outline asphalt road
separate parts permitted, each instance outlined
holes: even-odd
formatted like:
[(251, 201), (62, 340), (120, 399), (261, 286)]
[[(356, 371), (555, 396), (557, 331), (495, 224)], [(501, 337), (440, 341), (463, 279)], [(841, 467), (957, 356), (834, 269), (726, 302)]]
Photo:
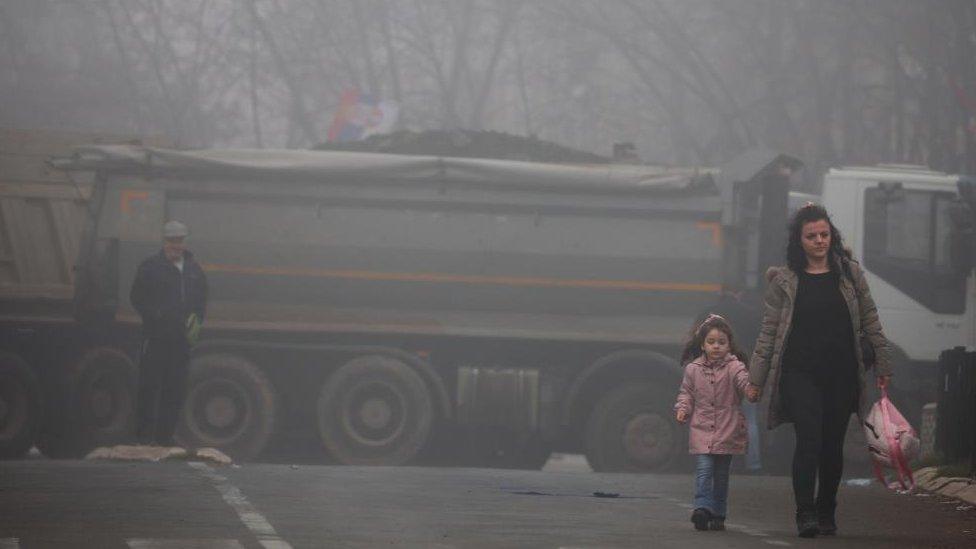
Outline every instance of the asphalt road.
[[(428, 467), (369, 467), (258, 465), (227, 467), (180, 462), (140, 463), (32, 460), (0, 463), (0, 548), (86, 547), (99, 548), (343, 548), (405, 547), (428, 548), (508, 547), (573, 548), (796, 547), (976, 547), (976, 510), (957, 509), (959, 503), (936, 496), (899, 495), (875, 485), (841, 487), (838, 538), (807, 540), (797, 538), (793, 530), (790, 485), (787, 477), (733, 476), (727, 532), (696, 532), (689, 521), (692, 478), (688, 474), (668, 475), (595, 474), (587, 471), (576, 457), (553, 462), (542, 472)], [(618, 496), (594, 497), (596, 491)]]

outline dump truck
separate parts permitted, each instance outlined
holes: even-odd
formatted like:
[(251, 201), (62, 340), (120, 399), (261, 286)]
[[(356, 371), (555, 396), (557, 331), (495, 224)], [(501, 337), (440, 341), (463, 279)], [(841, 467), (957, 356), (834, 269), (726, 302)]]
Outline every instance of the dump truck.
[(18, 457), (30, 447), (39, 435), (44, 403), (56, 399), (54, 387), (42, 383), (54, 383), (57, 376), (41, 375), (47, 364), (60, 359), (49, 354), (45, 347), (58, 344), (75, 331), (72, 310), (74, 270), (94, 180), (94, 172), (67, 172), (48, 165), (50, 157), (70, 155), (75, 146), (90, 144), (118, 144), (170, 146), (171, 142), (162, 135), (141, 136), (104, 132), (0, 127), (0, 458)]
[[(333, 151), (214, 150), (190, 152), (131, 146), (84, 146), (54, 165), (68, 173), (94, 173), (79, 235), (70, 294), (44, 295), (24, 280), (1, 287), (3, 455), (18, 455), (33, 443), (49, 456), (78, 456), (95, 446), (128, 441), (132, 436), (141, 324), (127, 297), (138, 262), (159, 249), (163, 221), (178, 218), (191, 228), (188, 243), (209, 277), (211, 293), (204, 329), (192, 355), (190, 380), (177, 438), (188, 447), (216, 446), (239, 459), (261, 459), (282, 441), (314, 439), (322, 458), (345, 464), (391, 465), (437, 461), (508, 467), (540, 467), (553, 450), (583, 453), (597, 471), (651, 471), (666, 468), (687, 452), (683, 433), (670, 410), (681, 373), (676, 355), (695, 318), (707, 309), (722, 312), (745, 332), (757, 306), (766, 266), (781, 263), (787, 214), (803, 197), (789, 194), (789, 176), (802, 165), (792, 156), (755, 150), (720, 170), (623, 165), (577, 165)], [(912, 184), (903, 177), (900, 186), (874, 176), (843, 179), (839, 171), (825, 182), (823, 200), (859, 252), (899, 253), (899, 246), (873, 248), (858, 230), (866, 221), (847, 210), (911, 199)], [(871, 271), (878, 258), (866, 262), (872, 287), (884, 280)], [(37, 255), (48, 254), (48, 244), (34, 240)], [(956, 194), (947, 175), (939, 192)]]

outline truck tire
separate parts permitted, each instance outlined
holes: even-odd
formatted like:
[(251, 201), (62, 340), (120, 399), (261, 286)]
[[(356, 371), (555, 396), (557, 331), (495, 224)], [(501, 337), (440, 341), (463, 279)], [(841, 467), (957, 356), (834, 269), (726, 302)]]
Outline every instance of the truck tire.
[(0, 459), (15, 459), (23, 457), (33, 445), (41, 424), (42, 408), (40, 387), (36, 378), (29, 365), (20, 356), (0, 351)]
[(400, 465), (413, 460), (428, 442), (434, 417), (433, 403), (428, 388), (418, 373), (399, 360), (387, 356), (371, 355), (354, 358), (335, 371), (325, 383), (318, 398), (316, 408), (319, 436), (328, 453), (340, 463), (354, 465)]
[(56, 397), (63, 399), (63, 405), (57, 408), (56, 416), (48, 424), (53, 424), (38, 440), (38, 447), (46, 456), (54, 458), (73, 458), (82, 457), (96, 447), (120, 444), (130, 441), (134, 435), (137, 370), (131, 359), (122, 350), (106, 347), (98, 347), (86, 351), (81, 358), (67, 367), (60, 380), (60, 389)]
[(176, 435), (177, 440), (182, 446), (191, 448), (212, 447), (218, 449), (239, 461), (247, 461), (261, 454), (273, 433), (277, 409), (276, 395), (272, 384), (258, 367), (251, 362), (239, 356), (227, 354), (207, 354), (191, 359), (187, 393)]
[(584, 432), (584, 444), (587, 461), (594, 470), (600, 472), (655, 472), (665, 470), (674, 462), (681, 449), (681, 435), (671, 415), (670, 399), (650, 384), (640, 383), (619, 386), (606, 393), (597, 403), (588, 417)]

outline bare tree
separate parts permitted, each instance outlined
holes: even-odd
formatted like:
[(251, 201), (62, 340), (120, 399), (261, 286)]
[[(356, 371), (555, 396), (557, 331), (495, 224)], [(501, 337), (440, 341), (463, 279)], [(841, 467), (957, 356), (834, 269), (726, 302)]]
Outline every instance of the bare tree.
[(113, 127), (122, 131), (164, 132), (182, 146), (250, 144), (257, 146), (314, 146), (345, 90), (354, 89), (401, 104), (400, 128), (488, 128), (536, 135), (585, 149), (608, 151), (611, 141), (634, 140), (646, 158), (666, 162), (717, 164), (746, 148), (759, 145), (796, 152), (806, 160), (811, 185), (819, 172), (839, 163), (917, 162), (948, 170), (976, 170), (976, 40), (976, 7), (971, 0), (578, 0), (100, 0), (91, 3), (56, 0), (8, 0), (0, 6), (0, 91), (9, 107), (0, 114), (3, 123)]
[(318, 134), (311, 119), (308, 115), (302, 90), (297, 79), (292, 73), (289, 63), (282, 54), (274, 37), (260, 14), (256, 4), (257, 0), (247, 0), (245, 3), (257, 31), (263, 40), (272, 58), (274, 66), (290, 93), (292, 115), (289, 120), (301, 130), (305, 139), (309, 143), (314, 143), (318, 141)]

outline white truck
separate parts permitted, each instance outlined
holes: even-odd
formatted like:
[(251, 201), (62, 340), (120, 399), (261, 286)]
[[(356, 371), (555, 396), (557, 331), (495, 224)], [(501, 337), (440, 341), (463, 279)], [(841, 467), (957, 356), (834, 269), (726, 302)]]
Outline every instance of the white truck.
[(917, 422), (923, 403), (934, 400), (937, 380), (936, 363), (941, 351), (958, 346), (973, 347), (975, 334), (976, 292), (971, 266), (971, 219), (967, 203), (971, 181), (968, 177), (935, 172), (919, 166), (899, 165), (880, 165), (876, 167), (848, 167), (830, 170), (825, 176), (822, 189), (822, 200), (855, 256), (862, 263), (886, 333), (892, 344), (896, 378), (893, 384), (910, 419)]

